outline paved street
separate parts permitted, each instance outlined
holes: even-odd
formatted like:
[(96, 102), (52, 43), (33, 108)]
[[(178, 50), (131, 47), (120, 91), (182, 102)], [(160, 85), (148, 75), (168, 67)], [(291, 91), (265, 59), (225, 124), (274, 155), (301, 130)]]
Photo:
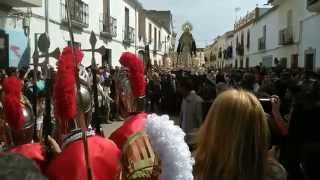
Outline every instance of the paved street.
[(111, 124), (108, 124), (104, 130), (105, 134), (105, 137), (109, 137), (112, 133), (113, 132), (123, 124), (123, 121), (116, 121)]
[[(123, 124), (123, 121), (116, 121), (111, 124), (108, 124), (104, 130), (105, 133), (105, 137), (109, 137), (112, 133), (113, 132)], [(178, 124), (178, 119), (180, 118), (173, 116), (169, 118), (173, 120), (174, 120), (175, 124)]]

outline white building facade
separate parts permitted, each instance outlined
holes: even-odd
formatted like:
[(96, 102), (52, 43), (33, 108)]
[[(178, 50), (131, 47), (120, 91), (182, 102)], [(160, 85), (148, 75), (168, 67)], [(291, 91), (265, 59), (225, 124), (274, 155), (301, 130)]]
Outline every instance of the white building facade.
[[(236, 22), (234, 27), (234, 31), (232, 44), (233, 52), (231, 60), (232, 67), (239, 68), (244, 68), (253, 67), (260, 65), (267, 67), (273, 67), (277, 65), (287, 68), (295, 68), (299, 67), (315, 71), (320, 71), (320, 38), (319, 34), (320, 24), (320, 0), (270, 0), (271, 8), (257, 8)], [(221, 63), (215, 52), (218, 51), (219, 41), (218, 37), (215, 42), (206, 49), (206, 58), (214, 60), (217, 65)], [(217, 68), (222, 68), (218, 65)]]
[[(82, 49), (91, 49), (89, 41), (92, 30), (97, 38), (96, 49), (104, 45), (107, 50), (105, 54), (95, 54), (95, 58), (98, 65), (119, 66), (119, 59), (122, 53), (126, 51), (138, 54), (141, 49), (146, 45), (139, 35), (141, 35), (139, 25), (140, 17), (139, 12), (144, 11), (143, 7), (138, 1), (128, 0), (68, 0), (71, 4), (71, 11), (72, 27), (76, 46)], [(40, 34), (45, 32), (45, 0), (32, 0), (33, 3), (25, 5), (24, 0), (21, 0), (21, 6), (15, 6), (11, 9), (12, 5), (8, 0), (1, 2), (1, 6), (4, 2), (9, 8), (8, 12), (2, 12), (0, 9), (0, 29), (4, 29), (5, 35), (19, 27), (19, 32), (23, 33), (23, 21), (15, 16), (10, 18), (10, 13), (14, 10), (26, 17), (27, 11), (29, 15), (29, 23), (28, 25), (30, 41), (25, 36), (24, 41), (32, 48), (29, 52), (29, 60), (35, 48), (35, 43)], [(53, 51), (57, 46), (61, 50), (70, 44), (70, 38), (67, 24), (66, 7), (67, 0), (47, 0), (48, 4), (48, 12), (49, 16), (48, 31), (49, 37), (51, 42), (49, 51)], [(170, 47), (170, 39), (165, 39), (169, 41), (164, 41), (164, 37), (171, 37), (171, 31), (167, 30), (150, 19), (145, 21), (152, 24), (156, 29), (157, 44), (156, 49), (157, 54), (154, 58), (162, 63), (163, 57)], [(83, 66), (90, 66), (92, 57), (90, 52), (84, 52)], [(56, 67), (56, 59), (50, 59), (50, 65)], [(16, 20), (12, 24), (10, 19)]]
[(319, 33), (320, 25), (320, 0), (310, 1), (312, 0), (307, 0), (307, 2), (305, 2), (307, 6), (308, 11), (304, 13), (304, 17), (300, 24), (301, 24), (301, 41), (299, 45), (299, 52), (300, 56), (299, 63), (298, 63), (300, 67), (304, 67), (308, 69), (320, 72), (320, 37)]
[[(173, 46), (172, 39), (174, 39), (173, 34), (172, 20), (172, 16), (170, 11), (163, 11), (147, 10), (143, 10), (143, 14), (140, 18), (142, 24), (140, 24), (141, 29), (144, 28), (140, 33), (141, 38), (140, 39), (140, 49), (143, 49), (143, 47), (148, 46), (149, 50), (149, 55), (152, 65), (155, 65), (167, 68), (171, 66), (172, 63), (169, 54)], [(143, 53), (148, 53), (147, 51)]]
[(302, 17), (301, 11), (294, 10), (291, 5), (296, 2), (290, 1), (290, 4), (278, 6), (276, 6), (271, 9), (257, 20), (251, 30), (252, 32), (251, 43), (252, 41), (252, 50), (249, 56), (252, 61), (251, 66), (255, 66), (261, 64), (266, 67), (270, 67), (275, 66), (278, 62), (284, 67), (297, 67), (298, 58), (299, 50), (299, 23), (298, 19)]
[[(275, 1), (270, 1), (273, 6), (268, 12), (259, 18), (251, 28), (252, 34), (251, 38), (252, 50), (249, 55), (251, 62), (250, 67), (261, 64), (267, 67), (271, 67), (279, 64), (283, 67), (290, 68), (295, 68), (297, 67), (304, 68), (315, 71), (320, 69), (320, 58), (319, 54), (320, 46), (320, 38), (318, 30), (320, 29), (320, 22), (319, 9), (315, 8), (313, 12), (309, 11), (308, 0), (273, 0)], [(315, 7), (319, 6), (319, 1), (315, 1)]]
[(203, 67), (201, 66), (205, 65), (205, 55), (204, 48), (197, 48), (196, 55), (193, 59), (194, 66), (200, 68), (198, 67)]
[[(136, 25), (138, 20), (136, 15), (138, 7), (138, 4), (134, 4), (123, 1), (108, 0), (96, 1), (85, 0), (79, 1), (75, 1), (73, 11), (71, 15), (73, 23), (73, 30), (75, 42), (81, 49), (91, 49), (89, 41), (91, 30), (95, 33), (98, 39), (96, 47), (105, 46), (108, 52), (104, 55), (96, 54), (96, 60), (98, 65), (102, 65), (119, 66), (118, 60), (122, 53), (125, 51), (135, 52), (136, 39), (135, 35), (137, 30)], [(66, 21), (66, 0), (51, 0), (49, 3), (49, 17), (50, 21), (49, 26), (49, 34), (51, 41), (51, 48), (53, 49), (57, 47), (62, 48), (67, 46), (70, 39)], [(45, 32), (44, 8), (36, 8), (32, 10), (34, 14), (31, 20), (30, 29), (31, 27), (31, 34), (33, 34)], [(88, 67), (91, 63), (91, 52), (85, 53), (85, 54), (82, 64)], [(32, 50), (34, 46), (33, 41), (31, 41)]]

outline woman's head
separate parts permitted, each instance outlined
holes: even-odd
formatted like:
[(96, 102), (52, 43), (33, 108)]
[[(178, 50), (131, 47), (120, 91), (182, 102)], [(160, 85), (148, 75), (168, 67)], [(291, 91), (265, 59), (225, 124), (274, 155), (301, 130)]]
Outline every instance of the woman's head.
[(254, 95), (248, 92), (241, 90), (227, 90), (217, 97), (210, 109), (204, 124), (201, 128), (197, 139), (198, 145), (196, 153), (196, 176), (202, 180), (206, 177), (210, 177), (223, 180), (259, 180), (263, 176), (265, 156), (267, 151), (268, 131), (268, 127), (262, 106)]

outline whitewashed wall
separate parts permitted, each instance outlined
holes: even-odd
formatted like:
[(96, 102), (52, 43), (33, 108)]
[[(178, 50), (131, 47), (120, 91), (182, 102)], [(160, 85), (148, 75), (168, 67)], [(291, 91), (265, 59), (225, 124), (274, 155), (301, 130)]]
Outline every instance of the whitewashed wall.
[(300, 55), (303, 60), (299, 61), (299, 65), (302, 66), (304, 66), (305, 60), (304, 62), (305, 55), (305, 51), (310, 48), (315, 50), (315, 66), (316, 70), (319, 70), (320, 68), (320, 30), (320, 16), (318, 15), (316, 16), (311, 16), (306, 19), (302, 22), (302, 39), (300, 47)]
[[(93, 1), (91, 0), (84, 0), (89, 6), (89, 27), (81, 30), (74, 28), (74, 33), (75, 41), (81, 43), (81, 48), (90, 48), (89, 37), (90, 39), (90, 32), (94, 31), (97, 36), (97, 48), (103, 45), (107, 48), (112, 50), (112, 61), (111, 59), (112, 66), (119, 66), (119, 58), (123, 52), (128, 51), (136, 53), (136, 44), (137, 40), (138, 28), (135, 26), (138, 25), (138, 18), (136, 8), (126, 2), (122, 0), (110, 0), (110, 16), (111, 16), (117, 19), (117, 37), (115, 37), (111, 40), (108, 40), (100, 36), (100, 19), (103, 13), (103, 0), (97, 0)], [(58, 47), (62, 50), (67, 44), (70, 39), (68, 31), (66, 26), (61, 25), (61, 0), (49, 0), (49, 15), (50, 19), (49, 28), (49, 34), (51, 42), (51, 46), (50, 51), (57, 47)], [(42, 33), (45, 31), (44, 8), (44, 3), (43, 6), (39, 8), (32, 8), (32, 12), (37, 15), (31, 19), (31, 47), (32, 53), (34, 50), (34, 33)], [(129, 25), (135, 29), (135, 35), (136, 39), (129, 47), (125, 47), (123, 44), (125, 21), (125, 10), (126, 6), (129, 10)], [(91, 63), (91, 53), (86, 52), (82, 64), (88, 67)], [(96, 54), (96, 59), (98, 64), (101, 65), (102, 61), (101, 55)], [(51, 61), (51, 65), (55, 66), (55, 60)]]
[[(311, 47), (316, 47), (315, 41), (317, 41), (317, 35), (318, 31), (316, 30), (320, 25), (316, 24), (317, 20), (314, 18), (308, 22), (306, 20), (310, 15), (306, 8), (306, 0), (283, 0), (278, 8), (263, 17), (253, 26), (251, 39), (253, 47), (253, 50), (250, 54), (250, 59), (253, 59), (251, 66), (253, 65), (257, 65), (266, 57), (278, 58), (279, 60), (282, 58), (287, 58), (287, 67), (290, 67), (293, 54), (299, 54), (298, 63), (300, 67), (304, 66), (304, 49), (309, 43)], [(292, 9), (292, 23), (294, 40), (294, 44), (289, 45), (285, 46), (279, 45), (279, 30), (284, 29), (287, 25), (287, 12)], [(258, 38), (262, 36), (262, 27), (266, 24), (267, 26), (267, 42), (265, 51), (258, 51)], [(319, 62), (315, 63), (319, 65)], [(302, 28), (302, 23), (304, 27)]]
[[(157, 41), (159, 43), (158, 33), (160, 29), (161, 31), (161, 27), (160, 27), (154, 22), (150, 19), (151, 18), (146, 17), (146, 35), (147, 42), (149, 43), (151, 39), (151, 43), (149, 44), (150, 52), (151, 63), (154, 64), (156, 60), (158, 64), (162, 62), (162, 55), (157, 52), (154, 56), (153, 50), (154, 52), (154, 45), (155, 41), (154, 36), (154, 28), (158, 29), (156, 30), (157, 34), (156, 33)], [(152, 26), (151, 33), (151, 37), (149, 37), (149, 24), (153, 25)], [(158, 48), (158, 44), (157, 44), (157, 49)], [(162, 37), (162, 32), (161, 35)]]

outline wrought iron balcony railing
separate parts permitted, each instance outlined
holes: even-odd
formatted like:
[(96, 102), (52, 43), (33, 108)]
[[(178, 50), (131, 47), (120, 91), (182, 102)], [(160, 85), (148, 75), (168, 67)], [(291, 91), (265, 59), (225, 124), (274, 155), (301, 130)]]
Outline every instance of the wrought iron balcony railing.
[(62, 23), (66, 23), (68, 22), (67, 15), (67, 7), (66, 3), (69, 1), (70, 1), (70, 15), (72, 23), (72, 25), (81, 28), (85, 28), (89, 26), (89, 11), (88, 4), (87, 4), (81, 0), (66, 0), (65, 2), (62, 0), (61, 3), (61, 17)]
[(11, 7), (41, 7), (42, 5), (42, 0), (1, 0), (0, 3), (2, 5), (8, 6)]
[(266, 38), (264, 37), (262, 37), (258, 39), (258, 50), (265, 50), (266, 48)]
[(236, 47), (236, 54), (239, 56), (243, 56), (244, 54), (244, 44), (242, 43), (238, 43)]
[(292, 28), (286, 28), (279, 31), (279, 45), (289, 45), (294, 43), (293, 34)]
[(117, 37), (117, 19), (106, 14), (103, 14), (100, 19), (100, 34), (103, 36), (110, 38)]
[(134, 43), (135, 37), (135, 29), (132, 27), (129, 26), (124, 29), (124, 34), (123, 43), (129, 45), (132, 43)]

